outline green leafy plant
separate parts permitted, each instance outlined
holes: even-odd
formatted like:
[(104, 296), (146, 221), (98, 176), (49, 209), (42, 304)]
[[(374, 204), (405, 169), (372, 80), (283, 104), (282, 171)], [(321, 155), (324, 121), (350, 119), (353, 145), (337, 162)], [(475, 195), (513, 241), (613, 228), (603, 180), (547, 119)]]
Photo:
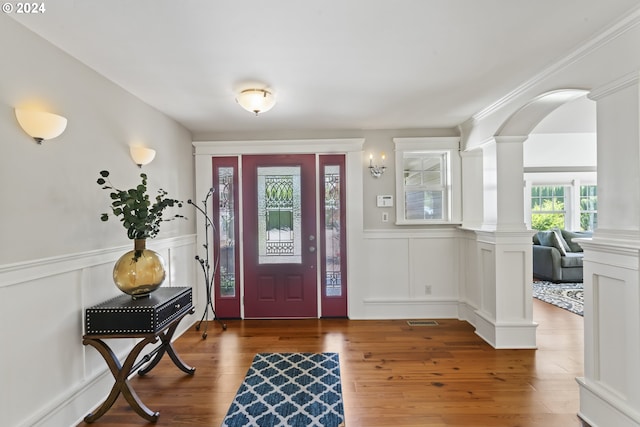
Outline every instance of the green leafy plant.
[(550, 199), (545, 199), (541, 204), (537, 204), (532, 207), (531, 229), (540, 230), (549, 230), (553, 228), (557, 228), (564, 229), (565, 223), (565, 217), (563, 213), (552, 212), (555, 210), (560, 211), (564, 210), (564, 203), (556, 201), (555, 205)]
[[(111, 190), (110, 196), (111, 200), (111, 212), (113, 216), (119, 217), (127, 231), (127, 236), (131, 239), (144, 239), (156, 237), (160, 230), (160, 224), (164, 221), (168, 221), (178, 218), (186, 218), (182, 215), (176, 214), (168, 218), (163, 217), (163, 212), (170, 207), (182, 208), (183, 202), (178, 200), (167, 197), (168, 193), (160, 188), (152, 205), (147, 190), (147, 174), (140, 173), (141, 183), (134, 188), (123, 190), (118, 189), (112, 185), (109, 179), (109, 171), (104, 170), (99, 173), (100, 177), (96, 182), (106, 190)], [(101, 221), (108, 221), (110, 215), (106, 213), (101, 213)]]

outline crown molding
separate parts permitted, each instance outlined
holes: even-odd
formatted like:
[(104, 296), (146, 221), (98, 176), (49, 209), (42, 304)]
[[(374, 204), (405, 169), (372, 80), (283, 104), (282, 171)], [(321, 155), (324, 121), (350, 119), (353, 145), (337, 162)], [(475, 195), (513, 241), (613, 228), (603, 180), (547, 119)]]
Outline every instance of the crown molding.
[(624, 34), (636, 26), (640, 24), (640, 6), (636, 8), (609, 27), (595, 35), (565, 57), (560, 59), (542, 71), (487, 107), (475, 114), (468, 120), (471, 125), (491, 115), (508, 103), (550, 76), (575, 63)]
[(636, 70), (623, 76), (619, 78), (614, 81), (593, 90), (589, 93), (588, 98), (595, 101), (610, 95), (626, 88), (631, 87), (638, 84), (640, 79), (640, 75)]

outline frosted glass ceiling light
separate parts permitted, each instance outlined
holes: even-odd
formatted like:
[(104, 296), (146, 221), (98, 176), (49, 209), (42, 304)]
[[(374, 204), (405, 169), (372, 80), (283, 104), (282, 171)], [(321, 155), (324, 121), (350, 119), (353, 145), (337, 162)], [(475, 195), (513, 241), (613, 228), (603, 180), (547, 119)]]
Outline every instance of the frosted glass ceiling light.
[(65, 131), (67, 124), (67, 118), (47, 112), (22, 109), (15, 109), (15, 114), (18, 121), (23, 130), (39, 144), (44, 140), (54, 139)]
[(130, 154), (135, 163), (141, 168), (142, 166), (150, 163), (155, 157), (156, 151), (152, 149), (140, 146), (130, 146)]
[(245, 89), (237, 96), (236, 100), (240, 106), (241, 106), (246, 110), (255, 113), (255, 115), (268, 111), (275, 105), (275, 96), (270, 92), (263, 89)]

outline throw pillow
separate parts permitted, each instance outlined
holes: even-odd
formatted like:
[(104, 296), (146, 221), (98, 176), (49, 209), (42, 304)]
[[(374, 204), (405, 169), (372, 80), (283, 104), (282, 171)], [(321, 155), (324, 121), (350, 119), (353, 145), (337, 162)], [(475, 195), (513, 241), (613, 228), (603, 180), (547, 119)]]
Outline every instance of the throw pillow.
[(560, 233), (552, 232), (551, 234), (552, 246), (556, 248), (560, 253), (562, 256), (566, 256), (567, 252), (561, 240)]
[(583, 252), (583, 250), (579, 243), (572, 240), (575, 238), (592, 238), (593, 233), (589, 231), (581, 232), (575, 232), (564, 230), (560, 230), (563, 236), (570, 247), (572, 252)]
[(552, 230), (557, 236), (565, 251), (566, 252), (571, 252), (572, 250), (571, 248), (564, 238), (562, 234), (562, 230), (556, 227), (555, 226)]

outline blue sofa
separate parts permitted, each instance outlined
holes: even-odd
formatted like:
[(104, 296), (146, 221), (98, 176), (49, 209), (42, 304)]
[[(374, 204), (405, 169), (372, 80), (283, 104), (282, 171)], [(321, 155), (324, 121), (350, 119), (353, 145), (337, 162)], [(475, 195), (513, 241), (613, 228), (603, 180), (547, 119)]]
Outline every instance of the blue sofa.
[(592, 232), (574, 232), (558, 229), (544, 231), (539, 231), (533, 237), (533, 272), (534, 278), (556, 282), (583, 282), (583, 251), (578, 242), (574, 241), (575, 238), (592, 238)]

